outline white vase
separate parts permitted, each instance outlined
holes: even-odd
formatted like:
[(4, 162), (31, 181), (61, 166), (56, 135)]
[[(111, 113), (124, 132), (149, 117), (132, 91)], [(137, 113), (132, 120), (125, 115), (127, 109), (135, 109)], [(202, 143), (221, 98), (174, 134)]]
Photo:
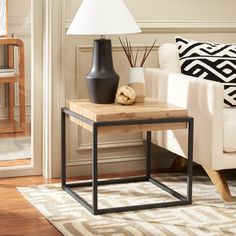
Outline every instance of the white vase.
[(144, 68), (140, 67), (131, 67), (129, 71), (129, 73), (128, 86), (132, 87), (134, 90), (136, 94), (136, 97), (135, 102), (139, 103), (144, 102), (146, 94), (145, 84), (144, 73)]

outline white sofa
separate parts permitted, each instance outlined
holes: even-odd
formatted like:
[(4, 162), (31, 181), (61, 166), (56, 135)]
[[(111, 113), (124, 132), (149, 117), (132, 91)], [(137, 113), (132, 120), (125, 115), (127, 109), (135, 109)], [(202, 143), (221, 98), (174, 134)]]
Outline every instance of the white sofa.
[[(232, 198), (226, 181), (221, 170), (236, 168), (236, 108), (224, 108), (223, 101), (224, 89), (223, 84), (207, 80), (196, 78), (181, 74), (179, 60), (177, 45), (173, 44), (163, 44), (159, 50), (159, 57), (160, 69), (156, 68), (147, 68), (145, 72), (147, 95), (183, 107), (187, 108), (190, 116), (194, 117), (194, 148), (193, 157), (195, 162), (203, 166), (213, 183), (215, 184), (223, 199), (230, 202)], [(154, 133), (152, 137), (152, 142), (170, 150), (182, 156), (187, 157), (187, 151), (186, 147), (187, 141), (187, 135), (185, 130), (179, 131), (169, 131)]]

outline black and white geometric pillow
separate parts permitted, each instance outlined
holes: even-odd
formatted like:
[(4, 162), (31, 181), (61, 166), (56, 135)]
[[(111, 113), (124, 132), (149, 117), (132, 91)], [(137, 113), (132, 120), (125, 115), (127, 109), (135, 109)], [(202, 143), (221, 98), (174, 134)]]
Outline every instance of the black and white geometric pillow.
[(236, 106), (236, 44), (227, 44), (207, 43), (201, 42), (185, 39), (181, 37), (175, 37), (176, 42), (178, 46), (181, 69), (181, 73), (199, 78), (220, 82), (224, 84), (224, 104), (227, 106)]

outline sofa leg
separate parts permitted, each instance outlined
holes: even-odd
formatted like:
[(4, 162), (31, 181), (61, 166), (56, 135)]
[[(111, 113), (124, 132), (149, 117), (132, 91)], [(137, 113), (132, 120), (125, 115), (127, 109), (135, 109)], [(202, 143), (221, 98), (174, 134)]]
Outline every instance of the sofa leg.
[(215, 186), (218, 191), (223, 199), (228, 202), (230, 202), (232, 201), (232, 197), (226, 180), (224, 175), (222, 171), (217, 171), (208, 169), (203, 166), (204, 169), (211, 180), (212, 182)]
[(187, 166), (187, 159), (177, 156), (179, 157), (176, 157), (171, 167), (171, 171), (178, 172), (182, 170)]

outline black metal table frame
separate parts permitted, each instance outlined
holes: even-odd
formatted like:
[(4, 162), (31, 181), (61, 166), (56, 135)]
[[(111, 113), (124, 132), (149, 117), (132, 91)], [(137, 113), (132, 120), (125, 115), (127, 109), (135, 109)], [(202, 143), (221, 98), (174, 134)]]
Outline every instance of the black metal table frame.
[[(167, 118), (139, 120), (123, 120), (111, 121), (95, 122), (72, 111), (66, 108), (62, 108), (61, 111), (61, 161), (62, 174), (61, 178), (62, 184), (62, 188), (83, 206), (93, 214), (96, 215), (108, 213), (113, 213), (117, 212), (138, 210), (183, 205), (187, 205), (192, 203), (192, 186), (193, 150), (193, 118), (191, 117)], [(124, 178), (120, 179), (98, 180), (98, 128), (106, 126), (118, 126), (135, 125), (150, 124), (173, 123), (177, 123), (179, 122), (184, 122), (188, 123), (188, 153), (187, 176), (187, 196), (184, 196), (155, 179), (151, 175), (151, 131), (147, 131), (146, 146), (146, 172), (145, 176)], [(93, 141), (92, 152), (92, 181), (70, 183), (66, 183), (66, 114), (92, 126), (92, 137)], [(148, 204), (117, 207), (98, 209), (98, 185), (104, 185), (125, 183), (136, 182), (140, 182), (143, 181), (148, 181), (177, 198), (179, 200)], [(78, 187), (85, 187), (88, 186), (92, 186), (92, 204), (89, 203), (72, 189)]]

